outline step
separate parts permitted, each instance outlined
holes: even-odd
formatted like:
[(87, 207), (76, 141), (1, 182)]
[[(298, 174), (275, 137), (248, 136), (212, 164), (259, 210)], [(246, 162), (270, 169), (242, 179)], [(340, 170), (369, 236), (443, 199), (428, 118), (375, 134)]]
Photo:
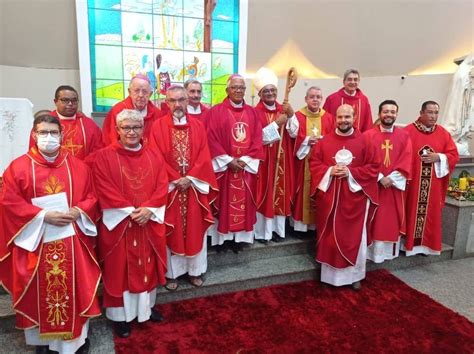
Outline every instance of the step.
[[(314, 259), (313, 252), (307, 253), (288, 255), (278, 257), (257, 259), (249, 262), (237, 262), (229, 264), (222, 264), (217, 267), (209, 267), (205, 277), (205, 282), (203, 286), (198, 288), (190, 285), (185, 276), (179, 280), (179, 288), (172, 293), (164, 288), (158, 289), (157, 303), (165, 303), (212, 295), (256, 288), (272, 285), (295, 282), (312, 279), (319, 279), (319, 272), (320, 266)], [(452, 258), (453, 247), (443, 243), (441, 255), (424, 257), (420, 255), (409, 257), (401, 256), (393, 260), (378, 264), (367, 261), (367, 271), (379, 269), (397, 270), (415, 267), (431, 263), (445, 261)], [(267, 252), (267, 248), (280, 253), (286, 241), (282, 243), (263, 245), (253, 245), (237, 255), (231, 252), (215, 255), (224, 258), (231, 257), (235, 260), (241, 260), (246, 259), (245, 254), (255, 248), (263, 253)], [(13, 313), (9, 294), (1, 294), (0, 299), (0, 319), (11, 317)], [(288, 247), (293, 243), (309, 245), (312, 241), (304, 240), (288, 240)]]

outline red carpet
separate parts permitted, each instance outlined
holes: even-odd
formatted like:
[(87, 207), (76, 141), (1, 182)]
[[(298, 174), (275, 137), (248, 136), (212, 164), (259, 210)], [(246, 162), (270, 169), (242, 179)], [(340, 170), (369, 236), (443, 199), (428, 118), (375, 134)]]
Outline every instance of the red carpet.
[(132, 335), (126, 339), (115, 338), (116, 353), (317, 353), (474, 353), (474, 324), (423, 294), (411, 288), (387, 271), (369, 272), (360, 293), (347, 288), (331, 288), (314, 281), (290, 284), (184, 301), (158, 306), (167, 320), (162, 324), (147, 323), (138, 325), (134, 322)]

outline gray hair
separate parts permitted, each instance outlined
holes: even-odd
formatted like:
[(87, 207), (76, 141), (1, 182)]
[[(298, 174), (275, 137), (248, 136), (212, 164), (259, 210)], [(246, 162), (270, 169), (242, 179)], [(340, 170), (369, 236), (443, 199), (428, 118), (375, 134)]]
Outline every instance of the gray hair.
[(167, 89), (166, 93), (166, 97), (168, 97), (168, 93), (178, 91), (182, 91), (185, 97), (187, 98), (187, 93), (186, 89), (182, 86), (176, 85), (172, 85)]
[(184, 88), (187, 89), (189, 85), (194, 84), (199, 84), (202, 89), (202, 83), (195, 79), (188, 79), (184, 84)]
[(351, 69), (347, 69), (344, 73), (343, 77), (343, 81), (345, 81), (347, 77), (351, 74), (356, 74), (360, 79), (360, 74), (358, 70), (353, 68), (349, 68)]
[(127, 120), (135, 121), (143, 124), (144, 123), (144, 119), (142, 115), (136, 110), (128, 109), (124, 109), (126, 110), (123, 110), (117, 115), (116, 120), (116, 125), (118, 126), (122, 121)]
[(320, 87), (316, 86), (312, 86), (308, 88), (306, 92), (305, 97), (307, 97), (310, 91), (313, 90), (318, 90), (322, 92), (322, 89)]

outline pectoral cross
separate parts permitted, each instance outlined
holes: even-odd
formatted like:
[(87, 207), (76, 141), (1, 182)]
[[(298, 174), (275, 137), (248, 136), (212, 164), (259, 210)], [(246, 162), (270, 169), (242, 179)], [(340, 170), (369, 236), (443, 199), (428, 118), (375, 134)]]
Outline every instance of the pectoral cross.
[(186, 173), (186, 169), (188, 165), (189, 167), (189, 164), (183, 159), (182, 158), (181, 162), (178, 163), (178, 164), (182, 169), (182, 171), (183, 177)]
[(382, 150), (385, 150), (385, 156), (383, 164), (387, 167), (390, 166), (391, 162), (390, 161), (390, 157), (389, 150), (393, 150), (393, 145), (390, 144), (390, 140), (388, 139), (386, 139), (384, 144), (381, 145)]

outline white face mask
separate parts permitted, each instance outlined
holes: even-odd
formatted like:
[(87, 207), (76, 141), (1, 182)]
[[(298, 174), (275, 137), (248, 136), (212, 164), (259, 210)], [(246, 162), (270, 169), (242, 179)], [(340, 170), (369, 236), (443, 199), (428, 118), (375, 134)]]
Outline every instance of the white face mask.
[(50, 134), (44, 137), (38, 136), (37, 137), (37, 144), (38, 148), (41, 152), (48, 153), (52, 153), (58, 150), (60, 146), (60, 137), (54, 137)]

